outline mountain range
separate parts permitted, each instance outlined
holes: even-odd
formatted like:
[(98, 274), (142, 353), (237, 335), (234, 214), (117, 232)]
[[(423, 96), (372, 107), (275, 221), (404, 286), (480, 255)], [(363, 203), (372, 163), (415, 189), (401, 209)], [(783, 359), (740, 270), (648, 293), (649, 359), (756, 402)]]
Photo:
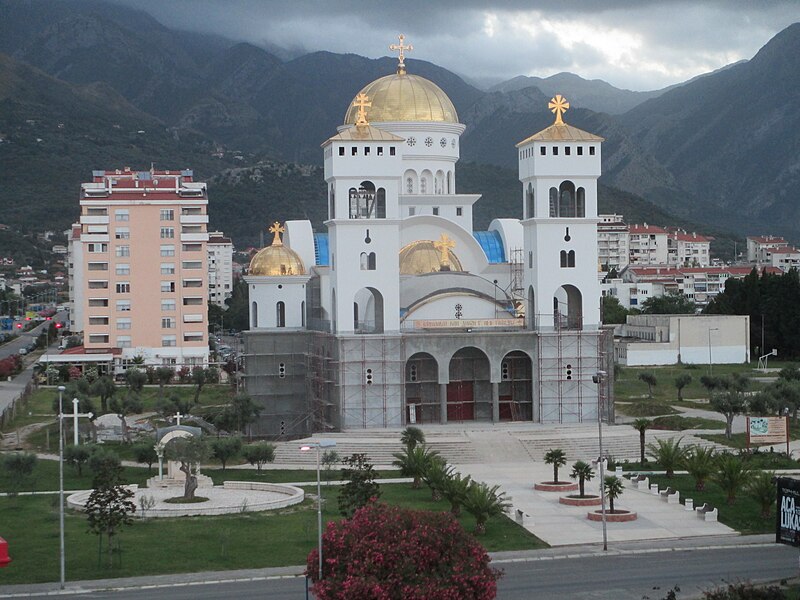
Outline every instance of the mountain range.
[[(91, 170), (129, 164), (143, 169), (153, 161), (164, 167), (193, 167), (198, 176), (216, 182), (221, 211), (215, 224), (254, 240), (259, 224), (227, 213), (236, 209), (235, 195), (254, 182), (228, 175), (238, 169), (255, 169), (283, 177), (279, 195), (257, 186), (279, 210), (282, 202), (318, 221), (324, 208), (324, 190), (317, 169), (287, 168), (284, 163), (320, 165), (319, 143), (336, 131), (352, 98), (368, 82), (395, 71), (396, 59), (316, 52), (286, 61), (262, 48), (209, 35), (173, 31), (143, 12), (96, 0), (68, 4), (57, 0), (0, 0), (0, 54), (0, 161), (0, 202), (9, 207), (0, 221), (21, 226), (55, 214), (61, 227), (75, 217), (78, 184)], [(566, 94), (573, 107), (564, 118), (571, 124), (604, 136), (602, 188), (607, 198), (626, 198), (627, 214), (661, 214), (672, 222), (695, 223), (740, 234), (775, 233), (798, 239), (800, 166), (800, 23), (777, 34), (753, 59), (661, 91), (633, 92), (565, 73), (544, 79), (519, 77), (488, 90), (477, 89), (452, 72), (425, 61), (407, 60), (409, 71), (434, 81), (449, 95), (467, 129), (463, 137), (458, 190), (480, 193), (481, 179), (468, 176), (471, 169), (486, 176), (493, 166), (510, 179), (511, 205), (517, 207), (516, 142), (553, 122), (546, 103), (554, 92)], [(306, 198), (287, 198), (303, 189)]]

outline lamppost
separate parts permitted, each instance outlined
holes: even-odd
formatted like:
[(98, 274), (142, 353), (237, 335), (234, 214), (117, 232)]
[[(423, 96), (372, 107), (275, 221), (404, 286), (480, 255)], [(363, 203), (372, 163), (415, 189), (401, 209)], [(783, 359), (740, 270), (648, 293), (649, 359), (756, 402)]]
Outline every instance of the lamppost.
[(709, 376), (713, 375), (712, 356), (712, 350), (711, 331), (718, 331), (718, 328), (708, 328), (708, 339), (709, 361)]
[(607, 373), (601, 370), (592, 376), (592, 381), (598, 385), (598, 426), (599, 448), (599, 456), (598, 460), (600, 480), (601, 510), (603, 541), (603, 550), (607, 552), (607, 532), (606, 509), (604, 482), (605, 473), (604, 468), (603, 446), (602, 437), (602, 411), (603, 407), (602, 398), (602, 391), (603, 381)]
[(59, 398), (59, 409), (58, 413), (59, 427), (59, 523), (60, 529), (59, 533), (60, 545), (60, 589), (64, 590), (65, 584), (65, 547), (64, 524), (64, 494), (63, 471), (64, 440), (63, 431), (63, 393), (66, 389), (64, 385), (58, 386)]
[(318, 580), (322, 580), (323, 574), (322, 528), (322, 507), (321, 488), (320, 465), (320, 448), (331, 448), (336, 446), (335, 440), (323, 440), (315, 442), (309, 442), (299, 448), (304, 452), (309, 451), (316, 447), (317, 492), (318, 499), (317, 506), (318, 534)]

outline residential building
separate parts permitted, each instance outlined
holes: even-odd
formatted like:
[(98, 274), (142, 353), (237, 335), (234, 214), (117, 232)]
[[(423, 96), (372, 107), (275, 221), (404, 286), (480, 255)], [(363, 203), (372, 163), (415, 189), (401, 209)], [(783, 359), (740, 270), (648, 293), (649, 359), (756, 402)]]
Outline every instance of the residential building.
[(210, 232), (207, 244), (208, 262), (208, 277), (209, 301), (223, 308), (227, 308), (225, 301), (231, 297), (233, 284), (233, 242), (220, 231)]
[(688, 233), (684, 230), (670, 230), (667, 238), (668, 256), (667, 264), (688, 267), (706, 267), (710, 265), (710, 245), (712, 238), (694, 233)]
[(83, 333), (84, 353), (90, 355), (105, 354), (113, 358), (115, 367), (123, 368), (135, 357), (142, 357), (148, 365), (193, 366), (207, 364), (208, 358), (207, 310), (208, 286), (207, 244), (208, 201), (206, 184), (194, 181), (192, 171), (133, 171), (127, 169), (112, 171), (93, 171), (92, 181), (81, 185), (80, 222), (71, 229), (69, 252), (72, 330)]
[(668, 265), (668, 231), (662, 228), (645, 223), (640, 225), (639, 224), (629, 225), (629, 265)]
[(597, 216), (600, 221), (597, 226), (598, 250), (598, 261), (604, 271), (615, 270), (619, 272), (629, 264), (629, 226), (623, 221), (623, 216), (614, 214), (606, 215)]
[(746, 238), (747, 250), (747, 262), (759, 265), (772, 265), (772, 252), (781, 249), (786, 249), (790, 244), (782, 237), (768, 235), (766, 236), (749, 236)]

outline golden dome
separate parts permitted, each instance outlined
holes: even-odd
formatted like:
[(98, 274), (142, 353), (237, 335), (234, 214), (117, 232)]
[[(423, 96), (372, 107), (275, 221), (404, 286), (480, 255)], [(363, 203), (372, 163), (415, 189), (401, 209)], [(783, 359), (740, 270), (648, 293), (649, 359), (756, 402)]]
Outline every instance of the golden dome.
[[(359, 93), (368, 96), (372, 104), (365, 113), (370, 123), (392, 122), (434, 122), (457, 123), (458, 118), (454, 105), (441, 88), (425, 78), (403, 72), (386, 76), (376, 80), (364, 87)], [(343, 123), (349, 125), (357, 124), (358, 108), (351, 103)]]
[(251, 260), (249, 268), (249, 275), (258, 276), (270, 276), (303, 275), (307, 273), (300, 257), (290, 248), (283, 245), (279, 234), (285, 230), (277, 221), (270, 227), (269, 231), (274, 234), (272, 245), (263, 248)]
[[(439, 243), (428, 240), (413, 241), (401, 249), (399, 257), (401, 275), (418, 275), (446, 270), (453, 271), (463, 271), (462, 265), (456, 255), (448, 247), (445, 258)], [(445, 262), (449, 263), (449, 269), (445, 266)]]

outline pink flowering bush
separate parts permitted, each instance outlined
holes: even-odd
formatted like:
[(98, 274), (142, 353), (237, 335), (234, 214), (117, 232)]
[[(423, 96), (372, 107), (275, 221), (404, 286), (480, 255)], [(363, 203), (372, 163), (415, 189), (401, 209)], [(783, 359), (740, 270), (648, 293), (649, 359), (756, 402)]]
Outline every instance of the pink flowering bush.
[(465, 531), (451, 513), (418, 511), (372, 502), (355, 512), (352, 518), (329, 523), (323, 537), (323, 579), (318, 581), (318, 550), (313, 550), (307, 558), (307, 572), (314, 582), (313, 591), (319, 600), (487, 600), (496, 598), (498, 580), (502, 573), (489, 567), (490, 558), (483, 547)]

